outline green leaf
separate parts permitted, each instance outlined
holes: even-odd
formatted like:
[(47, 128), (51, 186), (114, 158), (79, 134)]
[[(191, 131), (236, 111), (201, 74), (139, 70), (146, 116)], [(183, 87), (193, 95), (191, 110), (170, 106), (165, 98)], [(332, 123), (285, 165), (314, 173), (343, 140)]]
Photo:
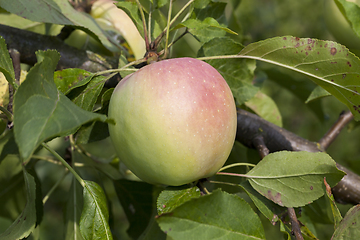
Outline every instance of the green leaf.
[(128, 234), (136, 240), (145, 229), (149, 223), (151, 214), (152, 216), (153, 200), (152, 194), (153, 192), (153, 186), (149, 184), (143, 182), (139, 182), (126, 180), (119, 180), (114, 182), (115, 190), (129, 222), (130, 226), (128, 230)]
[[(226, 80), (232, 91), (234, 96), (237, 100), (237, 104), (242, 104), (250, 99), (258, 92), (259, 88), (254, 86), (252, 83), (254, 76), (255, 65), (255, 61), (251, 60), (241, 59), (218, 59), (214, 60), (208, 60), (207, 62), (218, 70)], [(244, 47), (239, 43), (229, 38), (225, 37), (223, 38), (216, 38), (204, 44), (199, 51), (198, 55), (207, 57), (209, 56), (226, 55), (237, 54)]]
[(279, 218), (279, 215), (283, 214), (287, 209), (276, 204), (266, 198), (260, 194), (252, 188), (248, 181), (241, 183), (240, 185), (248, 195), (259, 210), (273, 225), (278, 221), (279, 221), (281, 216)]
[(80, 222), (81, 210), (83, 206), (82, 189), (82, 187), (75, 177), (73, 177), (71, 186), (69, 192), (69, 197), (66, 204), (65, 217), (65, 239), (68, 240), (82, 240), (83, 238), (80, 232), (79, 224)]
[(200, 42), (204, 43), (216, 38), (225, 36), (226, 33), (237, 34), (224, 26), (220, 25), (214, 18), (208, 17), (203, 20), (203, 21), (196, 19), (189, 19), (183, 22), (178, 24), (174, 29), (178, 29), (179, 28), (184, 27), (188, 28), (188, 31), (197, 38)]
[(67, 98), (57, 89), (53, 79), (54, 70), (57, 64), (60, 55), (57, 52), (49, 50), (45, 52), (38, 52), (37, 54), (39, 61), (29, 72), (25, 81), (21, 84), (14, 97), (14, 128), (15, 140), (18, 145), (21, 157), (26, 160), (30, 157), (34, 150), (44, 141), (50, 138), (63, 135), (73, 131), (83, 124), (88, 122), (97, 120), (106, 121), (106, 116), (86, 111), (77, 106)]
[[(76, 143), (81, 144), (85, 144), (93, 142), (102, 140), (108, 137), (109, 137), (108, 125), (105, 123), (96, 121), (96, 122), (89, 123), (82, 126), (77, 132), (76, 139)], [(107, 115), (109, 103), (114, 88), (113, 88), (106, 90), (103, 94), (101, 100), (101, 109), (96, 112)]]
[(0, 38), (0, 70), (4, 75), (6, 79), (11, 85), (16, 86), (15, 79), (15, 75), (11, 58), (10, 57), (5, 41), (5, 40), (1, 35)]
[[(85, 79), (91, 75), (91, 73), (85, 70), (76, 68), (70, 68), (66, 69), (60, 70), (54, 73), (54, 81), (57, 87), (62, 93), (66, 94), (71, 90), (76, 87), (78, 87), (79, 82), (84, 82), (84, 78)], [(92, 79), (90, 77), (86, 82), (80, 86), (84, 85)]]
[(10, 154), (18, 154), (18, 148), (15, 142), (13, 129), (12, 131), (12, 129), (8, 131), (5, 131), (0, 137), (0, 165), (4, 158)]
[(305, 103), (309, 103), (310, 102), (317, 99), (328, 96), (331, 96), (331, 94), (321, 87), (319, 86), (317, 86), (311, 93)]
[[(302, 102), (306, 102), (309, 96), (316, 87), (322, 88), (318, 86), (313, 82), (308, 80), (308, 79), (305, 75), (283, 68), (279, 68), (275, 66), (265, 67), (264, 71), (269, 79), (290, 92), (295, 96), (301, 100)], [(323, 120), (324, 114), (321, 103), (320, 101), (315, 101), (307, 104), (307, 107), (316, 115), (318, 119)]]
[(200, 20), (203, 20), (208, 17), (211, 17), (215, 19), (219, 22), (221, 20), (226, 20), (225, 17), (225, 9), (227, 5), (227, 3), (223, 2), (210, 2), (205, 8), (201, 9), (195, 9), (194, 11), (196, 15), (196, 18)]
[[(335, 1), (341, 8), (341, 9), (345, 15), (347, 20), (349, 21), (352, 28), (355, 32), (357, 35), (357, 37), (360, 37), (360, 22), (359, 24), (360, 8), (359, 3), (355, 1), (341, 0), (332, 0)], [(359, 48), (359, 46), (356, 46), (356, 48)]]
[(260, 220), (246, 201), (236, 196), (217, 190), (212, 193), (199, 198), (195, 198), (181, 205), (170, 213), (164, 214), (156, 218), (162, 230), (175, 240), (189, 239), (187, 240), (204, 239), (210, 240), (213, 239), (221, 240), (220, 239), (228, 240), (235, 239), (265, 239), (264, 231)]
[(331, 209), (332, 214), (331, 216), (333, 220), (334, 224), (334, 228), (336, 229), (343, 218), (337, 206), (333, 194), (332, 196), (331, 188), (326, 181), (326, 179), (324, 179), (324, 185), (325, 199), (327, 207), (327, 209)]
[(0, 240), (10, 240), (26, 238), (34, 230), (37, 219), (36, 210), (36, 186), (34, 177), (25, 170), (22, 171), (24, 176), (26, 191), (26, 204), (24, 210), (8, 229), (0, 235)]
[(277, 37), (250, 44), (240, 51), (238, 56), (242, 58), (248, 58), (263, 61), (299, 72), (307, 76), (313, 81), (344, 103), (350, 109), (354, 116), (355, 120), (360, 120), (360, 94), (358, 90), (360, 86), (360, 76), (357, 71), (360, 66), (360, 60), (345, 47), (337, 43), (330, 41), (325, 41), (308, 38), (298, 38), (290, 36), (285, 36), (281, 37)]
[(72, 7), (68, 1), (58, 0), (35, 0), (31, 1), (25, 0), (15, 0), (11, 1), (1, 1), (0, 6), (9, 12), (10, 12), (25, 18), (31, 20), (38, 22), (49, 23), (64, 25), (70, 25), (78, 27), (85, 31), (89, 33), (94, 37), (100, 39), (101, 43), (107, 48), (111, 51), (115, 52), (120, 51), (118, 47), (114, 45), (115, 42), (109, 34), (101, 29), (101, 28), (91, 16), (82, 12), (77, 11)]
[(352, 207), (347, 213), (337, 229), (335, 230), (334, 234), (331, 239), (334, 240), (342, 240), (359, 239), (360, 235), (360, 229), (359, 225), (360, 219), (360, 205), (355, 205), (357, 206)]
[[(88, 152), (91, 156), (92, 158), (89, 157), (84, 154), (82, 154), (77, 151), (73, 151), (72, 154), (76, 162), (84, 163), (86, 167), (91, 167), (97, 171), (99, 171), (103, 173), (109, 177), (110, 179), (117, 180), (123, 177), (119, 169), (113, 166), (108, 162), (106, 162), (110, 159), (104, 159), (102, 158), (103, 156), (99, 157), (95, 156)], [(104, 156), (104, 157), (108, 157), (106, 156)]]
[(26, 196), (24, 179), (24, 175), (22, 171), (22, 164), (18, 156), (13, 155), (9, 155), (4, 158), (0, 165), (0, 191), (1, 195), (0, 216), (1, 216), (10, 220), (13, 221), (20, 215), (24, 208), (26, 204)]
[(194, 7), (196, 8), (201, 8), (199, 9), (204, 8), (213, 0), (195, 0), (194, 3)]
[(282, 119), (281, 114), (275, 102), (268, 96), (260, 91), (253, 97), (253, 98), (246, 102), (245, 101), (245, 105), (251, 109), (258, 115), (264, 119), (278, 126), (282, 127)]
[(78, 106), (87, 111), (92, 111), (97, 100), (102, 90), (106, 80), (110, 78), (110, 75), (109, 77), (99, 76), (95, 76), (97, 77), (89, 76), (90, 80), (86, 85), (72, 89), (67, 95), (67, 97), (71, 100)]
[(334, 161), (330, 156), (325, 153), (319, 152), (315, 153), (305, 152), (294, 152), (282, 151), (269, 154), (258, 163), (253, 169), (248, 172), (249, 181), (253, 188), (257, 190), (261, 194), (281, 206), (290, 207), (298, 207), (308, 204), (324, 195), (323, 186), (324, 176), (332, 187), (344, 176), (343, 172), (337, 169)]
[(184, 189), (165, 190), (161, 192), (157, 200), (157, 210), (159, 215), (169, 212), (173, 211), (175, 208), (192, 199), (193, 198), (200, 197), (201, 193), (200, 194), (200, 189), (195, 186), (195, 187), (188, 188)]
[(83, 238), (87, 240), (92, 239), (113, 239), (108, 222), (109, 218), (109, 214), (108, 210), (106, 197), (104, 192), (102, 188), (96, 183), (91, 181), (84, 181), (85, 185), (83, 191), (83, 200), (84, 198), (83, 208), (80, 220), (80, 231)]

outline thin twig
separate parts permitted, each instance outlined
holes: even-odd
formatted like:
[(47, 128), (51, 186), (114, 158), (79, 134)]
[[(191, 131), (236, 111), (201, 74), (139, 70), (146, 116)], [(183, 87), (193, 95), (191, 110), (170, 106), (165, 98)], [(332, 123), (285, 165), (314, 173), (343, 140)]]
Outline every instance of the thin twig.
[(341, 113), (338, 119), (335, 123), (323, 137), (319, 142), (320, 145), (323, 150), (326, 150), (339, 134), (341, 131), (349, 122), (353, 120), (353, 114), (349, 111)]
[(262, 159), (270, 153), (268, 152), (270, 152), (265, 143), (263, 136), (258, 136), (253, 139), (253, 143), (255, 147), (258, 151), (259, 154), (261, 158)]
[(292, 228), (292, 232), (294, 233), (296, 240), (302, 240), (304, 239), (302, 235), (300, 225), (295, 212), (294, 208), (288, 208), (288, 213), (291, 223)]

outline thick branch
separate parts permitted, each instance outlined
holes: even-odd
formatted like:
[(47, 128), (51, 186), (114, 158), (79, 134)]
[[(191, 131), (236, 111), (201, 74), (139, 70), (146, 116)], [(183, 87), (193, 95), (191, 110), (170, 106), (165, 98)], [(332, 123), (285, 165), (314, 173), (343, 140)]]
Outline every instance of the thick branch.
[(4, 38), (9, 49), (16, 49), (20, 54), (20, 59), (22, 63), (33, 65), (37, 62), (35, 51), (41, 50), (56, 49), (61, 55), (61, 57), (57, 67), (58, 69), (73, 68), (80, 68), (92, 72), (96, 72), (118, 67), (117, 66), (117, 58), (113, 57), (101, 57), (94, 53), (77, 49), (66, 44), (55, 36), (47, 36), (24, 30), (15, 28), (0, 24), (0, 35)]
[[(250, 148), (256, 148), (256, 143), (259, 137), (263, 137), (263, 142), (269, 150), (270, 152), (274, 152), (283, 150), (294, 151), (302, 151), (315, 152), (324, 151), (320, 147), (319, 143), (309, 141), (300, 137), (295, 134), (273, 124), (263, 119), (256, 115), (238, 108), (237, 115), (238, 126), (237, 131), (236, 140), (240, 142), (244, 145)], [(360, 203), (360, 177), (356, 174), (349, 170), (337, 163), (338, 168), (348, 174), (332, 189), (336, 201), (343, 203), (357, 204)]]

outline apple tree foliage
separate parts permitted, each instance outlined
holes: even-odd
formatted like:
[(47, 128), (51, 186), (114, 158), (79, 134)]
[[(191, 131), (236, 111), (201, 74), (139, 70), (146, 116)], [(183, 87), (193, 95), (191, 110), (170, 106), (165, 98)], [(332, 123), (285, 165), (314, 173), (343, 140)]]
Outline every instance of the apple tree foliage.
[[(325, 152), (318, 153), (281, 151), (268, 154), (260, 161), (253, 151), (236, 142), (226, 165), (227, 174), (222, 171), (206, 180), (178, 187), (158, 186), (139, 181), (114, 154), (107, 128), (114, 120), (107, 118), (107, 109), (113, 88), (107, 86), (106, 82), (118, 72), (123, 77), (136, 69), (131, 51), (126, 43), (117, 41), (114, 31), (107, 31), (88, 14), (76, 10), (65, 0), (13, 0), (0, 2), (2, 24), (47, 35), (52, 25), (70, 26), (84, 31), (101, 45), (103, 51), (97, 54), (119, 58), (118, 68), (107, 72), (92, 72), (77, 68), (57, 69), (60, 54), (56, 49), (40, 50), (36, 52), (37, 63), (32, 66), (22, 65), (20, 83), (17, 79), (5, 37), (0, 36), (0, 69), (2, 73), (0, 91), (1, 122), (0, 151), (0, 239), (198, 239), (292, 239), (294, 231), (287, 214), (290, 208), (296, 209), (304, 239), (317, 239), (326, 236), (335, 239), (360, 239), (359, 206), (345, 208), (335, 201), (329, 188), (335, 186), (345, 174), (337, 169), (335, 160)], [(190, 56), (206, 61), (218, 70), (226, 80), (232, 91), (238, 107), (251, 111), (268, 121), (282, 128), (282, 112), (264, 86), (271, 77), (285, 91), (307, 101), (313, 114), (323, 118), (323, 110), (319, 102), (330, 94), (350, 110), (356, 121), (360, 120), (360, 59), (347, 46), (332, 40), (319, 40), (306, 35), (293, 37), (291, 33), (254, 41), (245, 34), (247, 23), (238, 11), (250, 1), (225, 1), (205, 0), (175, 1), (170, 4), (168, 0), (115, 1), (116, 6), (125, 11), (143, 36), (145, 26), (149, 41), (154, 41), (170, 22), (168, 44), (180, 36), (186, 36), (170, 47), (170, 58), (180, 57), (190, 52), (187, 48), (197, 49)], [(336, 4), (359, 37), (360, 4), (355, 1), (336, 0)], [(158, 44), (158, 52), (165, 48), (165, 39)], [(305, 77), (306, 81), (297, 81), (297, 76)], [(352, 124), (354, 132), (357, 125)]]

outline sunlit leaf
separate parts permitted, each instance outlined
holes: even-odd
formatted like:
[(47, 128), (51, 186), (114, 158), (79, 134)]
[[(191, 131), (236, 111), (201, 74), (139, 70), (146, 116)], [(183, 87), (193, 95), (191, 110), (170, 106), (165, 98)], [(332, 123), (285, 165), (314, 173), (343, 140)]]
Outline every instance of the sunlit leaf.
[(360, 75), (358, 72), (360, 65), (360, 60), (345, 47), (337, 43), (330, 41), (325, 41), (308, 38), (300, 38), (288, 36), (277, 37), (250, 44), (240, 51), (237, 57), (255, 59), (286, 68), (299, 72), (307, 76), (317, 84), (326, 90), (342, 102), (347, 105), (353, 114), (356, 120), (360, 120), (360, 95), (359, 91), (360, 83)]
[(162, 230), (175, 240), (190, 239), (188, 240), (203, 239), (215, 239), (219, 240), (222, 239), (227, 240), (234, 239), (265, 239), (264, 231), (260, 220), (247, 202), (235, 195), (232, 195), (218, 190), (208, 195), (193, 199), (184, 203), (170, 213), (166, 213), (158, 217), (157, 220)]
[(225, 36), (226, 33), (229, 33), (236, 34), (236, 33), (218, 23), (214, 18), (208, 17), (203, 20), (203, 21), (196, 19), (189, 19), (184, 22), (181, 23), (176, 26), (175, 29), (183, 27), (187, 27), (189, 32), (197, 38), (199, 39), (199, 41), (204, 43), (209, 41), (212, 39)]
[(105, 239), (109, 240), (113, 239), (110, 229), (108, 221), (109, 221), (109, 214), (106, 197), (104, 192), (102, 188), (96, 183), (91, 181), (85, 181), (85, 185), (83, 191), (83, 208), (80, 220), (80, 231), (83, 238), (87, 240), (94, 239)]
[(200, 189), (196, 187), (192, 187), (180, 190), (182, 189), (178, 189), (170, 190), (172, 189), (162, 191), (159, 196), (157, 200), (157, 210), (159, 215), (167, 212), (171, 212), (173, 210), (177, 207), (193, 198), (198, 197), (200, 197)]
[(78, 83), (82, 83), (80, 86), (84, 85), (92, 79), (90, 77), (85, 83), (84, 80), (88, 77), (89, 77), (91, 73), (82, 69), (74, 68), (69, 68), (67, 69), (59, 70), (54, 73), (54, 81), (57, 87), (62, 93), (66, 94), (72, 89), (76, 87), (79, 87)]
[(57, 89), (53, 79), (54, 70), (57, 64), (60, 55), (57, 52), (49, 50), (45, 52), (40, 51), (37, 54), (39, 61), (29, 72), (25, 81), (21, 84), (14, 97), (14, 131), (16, 143), (18, 144), (20, 154), (25, 160), (29, 158), (34, 150), (46, 139), (68, 133), (75, 130), (83, 124), (96, 120), (106, 121), (106, 116), (86, 111), (77, 106), (66, 97)]
[(10, 84), (15, 85), (15, 75), (11, 58), (10, 57), (4, 38), (1, 35), (0, 37), (0, 72), (2, 72), (6, 78), (6, 79)]
[(292, 207), (298, 207), (308, 204), (324, 195), (323, 186), (323, 180), (325, 176), (330, 185), (333, 186), (344, 176), (344, 173), (336, 168), (335, 162), (330, 156), (325, 153), (296, 152), (280, 151), (268, 155), (264, 158), (252, 169), (246, 174), (250, 177), (249, 181), (253, 188), (257, 190), (261, 194), (281, 206)]
[(268, 96), (260, 91), (253, 97), (253, 98), (246, 102), (245, 101), (245, 105), (255, 112), (258, 115), (264, 119), (278, 126), (282, 127), (282, 119), (281, 114), (275, 102)]

